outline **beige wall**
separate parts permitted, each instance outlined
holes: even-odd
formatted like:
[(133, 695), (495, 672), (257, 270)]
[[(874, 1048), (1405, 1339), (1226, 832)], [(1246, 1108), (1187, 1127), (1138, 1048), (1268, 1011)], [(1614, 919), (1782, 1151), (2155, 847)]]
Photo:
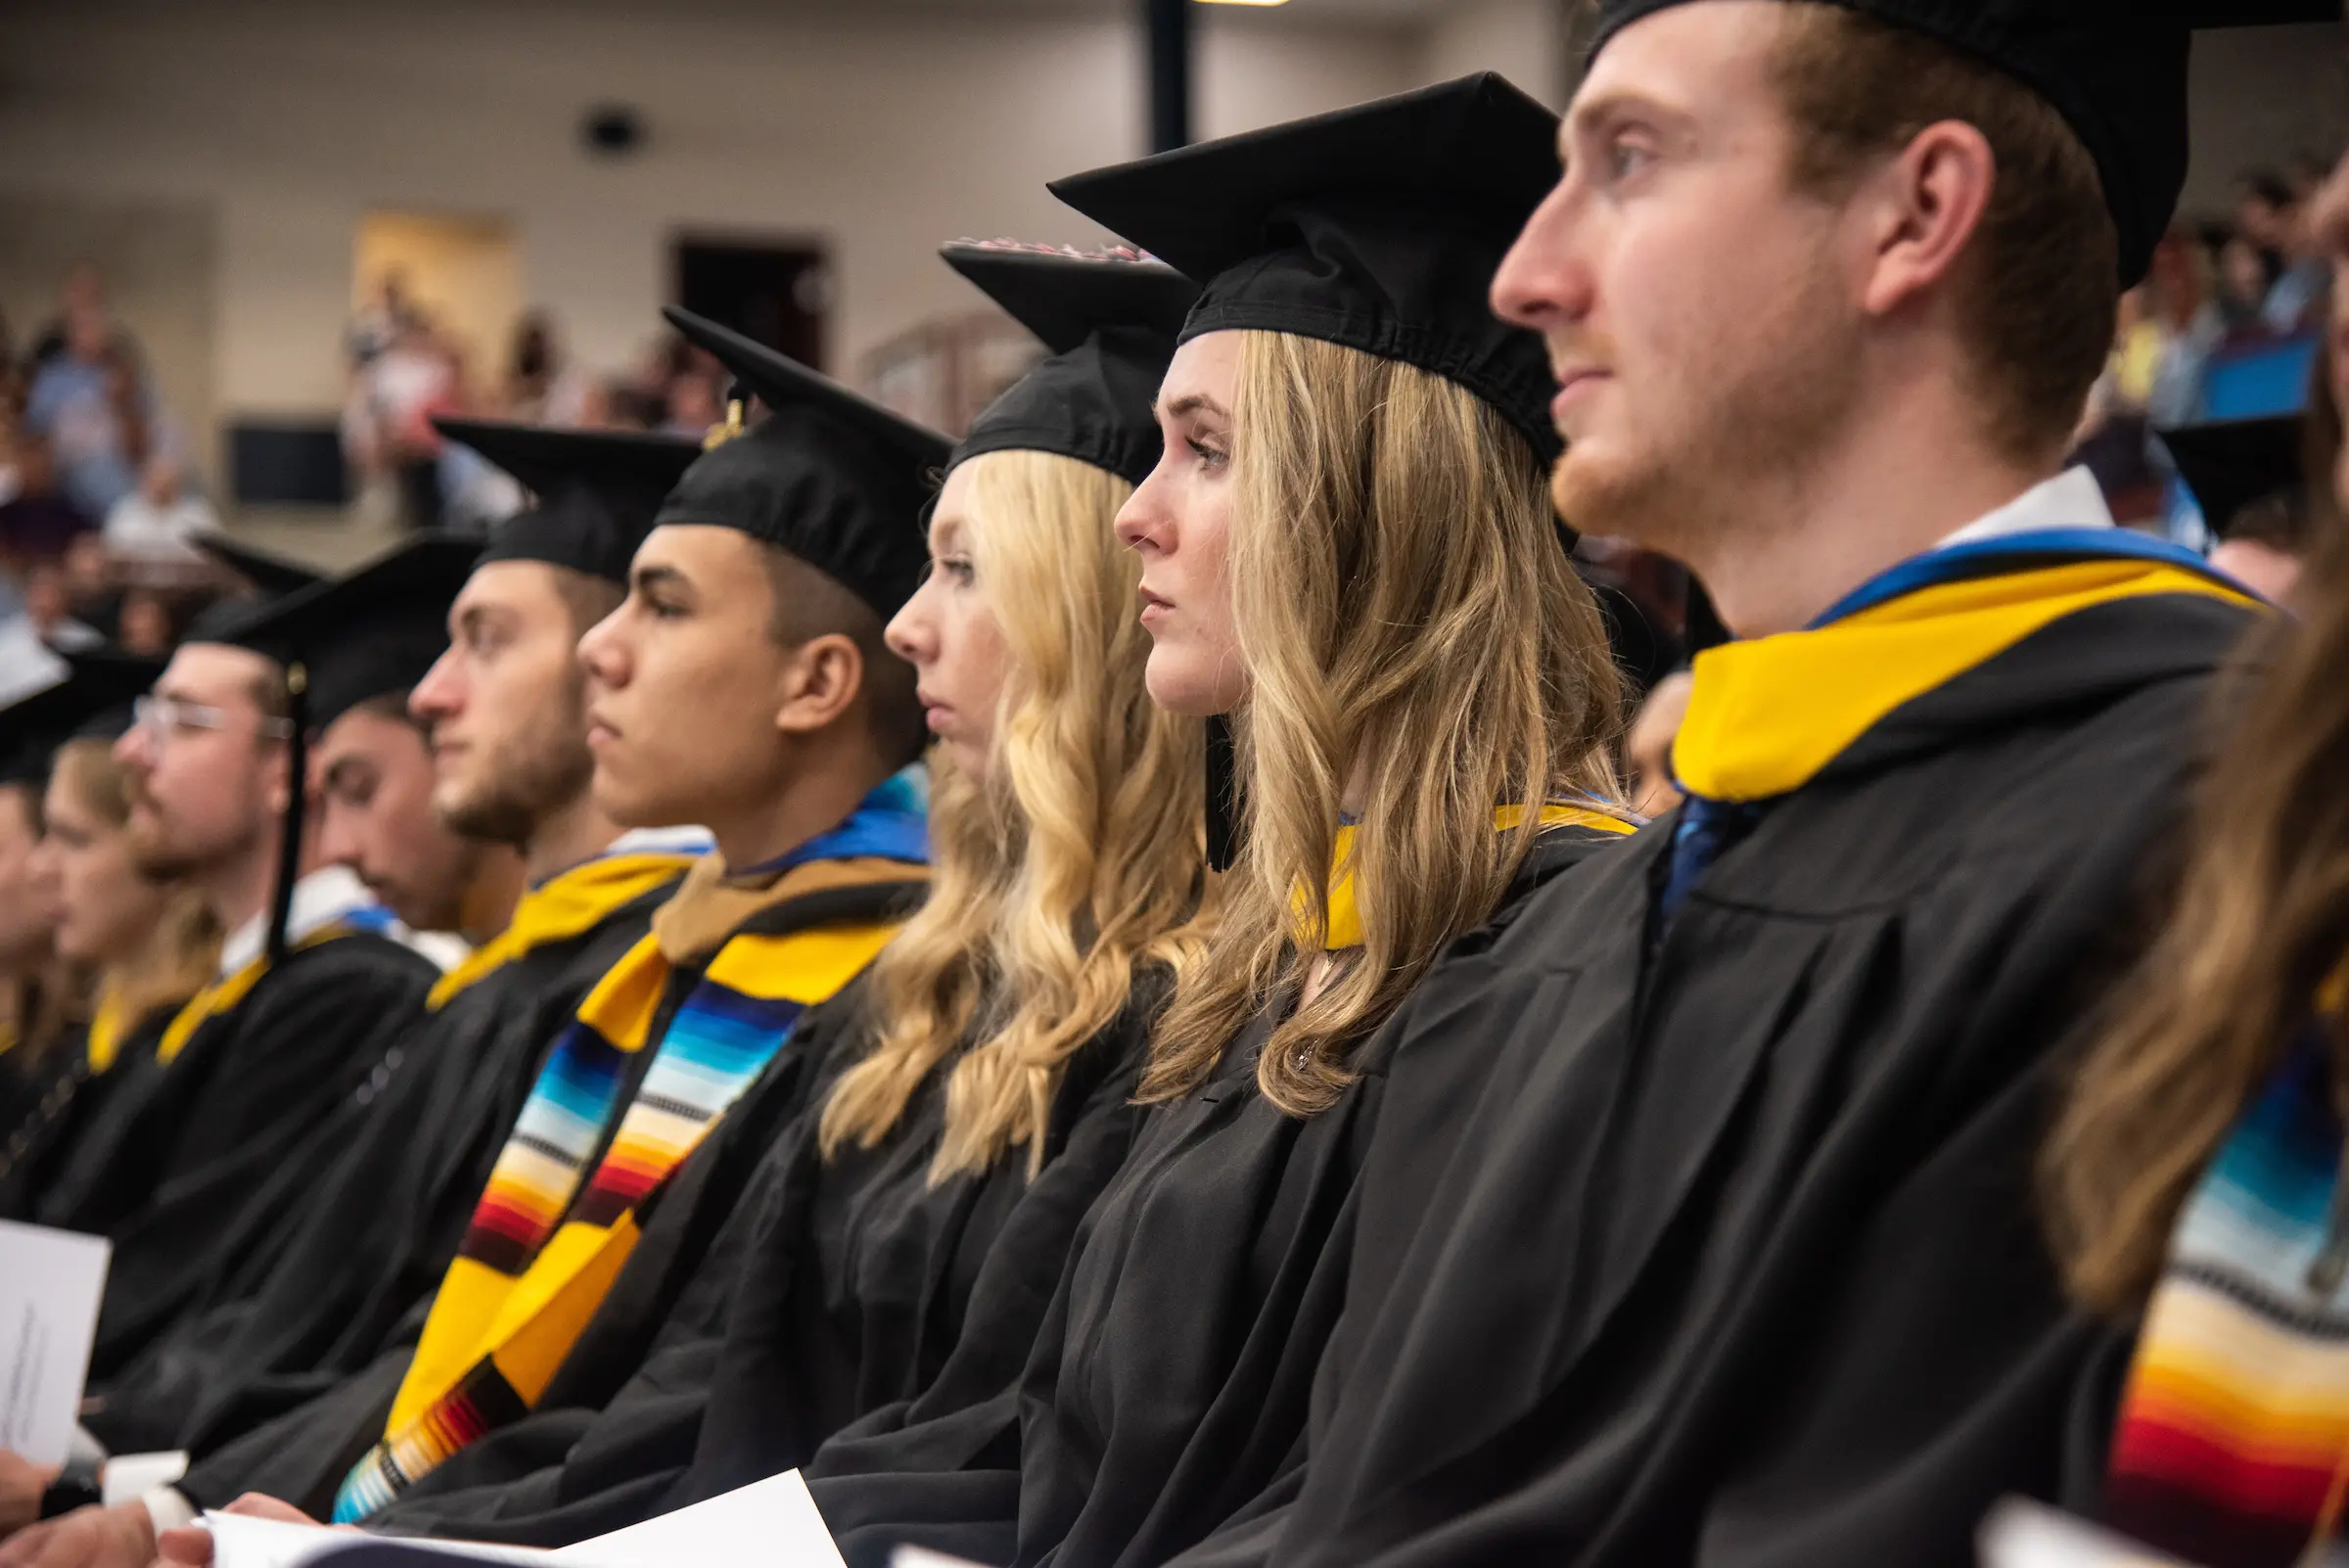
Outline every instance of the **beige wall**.
[[(633, 362), (668, 293), (668, 237), (679, 228), (818, 236), (831, 246), (838, 281), (831, 346), (836, 368), (931, 313), (969, 308), (973, 297), (930, 254), (938, 242), (972, 233), (1091, 243), (1101, 237), (1043, 191), (1044, 179), (1142, 151), (1143, 69), (1136, 30), (1121, 19), (992, 14), (970, 20), (732, 4), (507, 3), (224, 0), (93, 0), (11, 15), (9, 93), (0, 95), (0, 193), (55, 193), (85, 201), (168, 200), (210, 207), (217, 216), (215, 401), (224, 413), (315, 414), (338, 406), (356, 230), (369, 210), (452, 211), (507, 222), (519, 244), (524, 298), (554, 309), (579, 357), (604, 370)], [(1394, 28), (1298, 27), (1267, 12), (1208, 16), (1199, 62), (1199, 129), (1214, 135), (1403, 89), (1421, 78), (1417, 37)], [(620, 164), (590, 161), (574, 141), (581, 111), (607, 98), (637, 106), (651, 132), (646, 152)]]

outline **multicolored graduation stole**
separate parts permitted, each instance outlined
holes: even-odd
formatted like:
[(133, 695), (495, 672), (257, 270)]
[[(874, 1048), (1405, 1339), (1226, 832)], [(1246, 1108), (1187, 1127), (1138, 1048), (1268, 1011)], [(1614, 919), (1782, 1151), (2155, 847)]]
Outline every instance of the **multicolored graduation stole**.
[(2160, 594), (2192, 594), (2257, 606), (2257, 596), (2217, 573), (2191, 552), (2114, 528), (2039, 530), (1928, 552), (1882, 574), (1798, 631), (1728, 643), (1697, 654), (1688, 710), (1674, 746), (1673, 770), (1685, 793), (1724, 804), (1766, 801), (1800, 789), (1895, 709), (1939, 687), (2070, 615), (2118, 600)]
[[(898, 932), (899, 919), (832, 920), (775, 936), (738, 929), (717, 948), (675, 1009), (600, 1162), (587, 1166), (619, 1108), (628, 1058), (643, 1050), (675, 972), (657, 933), (641, 941), (590, 992), (550, 1055), (484, 1189), (469, 1231), (438, 1291), (382, 1441), (349, 1472), (336, 1498), (334, 1522), (361, 1522), (463, 1447), (530, 1409), (592, 1318), (641, 1235), (634, 1216), (782, 1049), (802, 1012), (839, 992)], [(886, 785), (846, 825), (752, 875), (780, 873), (762, 898), (763, 907), (852, 887), (901, 888), (928, 859), (923, 819)]]
[[(1357, 827), (1349, 822), (1338, 829), (1333, 847), (1333, 868), (1327, 889), (1328, 925), (1320, 940), (1324, 951), (1335, 952), (1361, 945), (1364, 940), (1355, 876), (1350, 862)], [(1603, 832), (1629, 835), (1636, 830), (1636, 822), (1599, 808), (1554, 802), (1543, 805), (1539, 821), (1543, 828), (1572, 824)], [(1496, 832), (1509, 832), (1523, 820), (1524, 808), (1518, 805), (1499, 807), (1495, 814)], [(1302, 886), (1292, 903), (1301, 933), (1310, 939), (1311, 914)]]
[(2330, 1049), (2322, 1030), (2312, 1027), (2273, 1083), (2242, 1118), (2181, 1213), (2162, 1278), (2150, 1300), (2113, 1437), (2106, 1501), (2106, 1521), (2135, 1540), (2217, 1568), (2280, 1568), (2312, 1557), (2337, 1535), (2349, 1466), (2349, 1232), (2341, 1222), (2343, 1134), (2331, 1102)]

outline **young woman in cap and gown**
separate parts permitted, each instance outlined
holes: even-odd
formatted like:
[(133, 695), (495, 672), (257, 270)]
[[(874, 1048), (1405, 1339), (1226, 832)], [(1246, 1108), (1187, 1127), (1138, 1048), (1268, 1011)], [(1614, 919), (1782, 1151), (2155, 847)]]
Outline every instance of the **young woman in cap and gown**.
[(1318, 1353), (1340, 1315), (1360, 1152), (1386, 1107), (1383, 1019), (1428, 975), (1494, 939), (1536, 887), (1621, 839), (1608, 749), (1619, 725), (1619, 686), (1594, 602), (1576, 577), (1544, 490), (1546, 375), (1537, 344), (1491, 319), (1483, 293), (1503, 247), (1550, 182), (1554, 117), (1489, 75), (1058, 182), (1063, 200), (1205, 284), (1158, 399), (1165, 453), (1119, 519), (1139, 556), (1151, 692), (1162, 707), (1227, 720), (1235, 746), (1219, 840), (1234, 854), (1206, 960), (1179, 979), (1140, 1090), (1149, 1107), (1132, 1155), (1082, 1223), (1020, 1380), (983, 1412), (835, 1440), (806, 1468), (818, 1505), (852, 1564), (908, 1540), (993, 1563), (1155, 1564), (1191, 1545), (1295, 1469)]

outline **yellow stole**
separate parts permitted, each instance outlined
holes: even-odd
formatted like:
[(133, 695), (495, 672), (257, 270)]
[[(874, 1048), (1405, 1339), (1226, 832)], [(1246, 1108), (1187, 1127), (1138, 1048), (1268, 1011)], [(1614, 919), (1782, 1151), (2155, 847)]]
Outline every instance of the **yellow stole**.
[(2101, 604), (2149, 595), (2188, 593), (2258, 607), (2261, 601), (2183, 567), (2133, 558), (2114, 558), (2008, 572), (1921, 588), (1816, 628), (1727, 644), (1696, 655), (1689, 707), (1673, 750), (1674, 772), (1686, 791), (1721, 803), (1770, 800), (1801, 787), (1898, 707), (1948, 682), (2061, 619)]
[[(1351, 862), (1356, 827), (1350, 824), (1339, 827), (1333, 849), (1333, 866), (1327, 889), (1329, 922), (1321, 943), (1325, 950), (1334, 952), (1363, 945), (1364, 937), (1355, 877)], [(1629, 835), (1636, 830), (1634, 823), (1600, 809), (1554, 802), (1543, 805), (1540, 816), (1541, 827), (1575, 825), (1608, 833)], [(1509, 832), (1523, 821), (1524, 807), (1512, 805), (1495, 810), (1495, 831)], [(1301, 888), (1294, 904), (1302, 926), (1310, 926), (1310, 913)]]

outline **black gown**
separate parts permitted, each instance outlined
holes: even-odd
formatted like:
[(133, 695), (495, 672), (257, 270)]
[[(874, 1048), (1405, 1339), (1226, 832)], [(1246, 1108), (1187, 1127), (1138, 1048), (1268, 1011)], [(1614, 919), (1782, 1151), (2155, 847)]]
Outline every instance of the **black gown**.
[[(895, 1426), (916, 1406), (943, 1410), (997, 1394), (1024, 1359), (1080, 1218), (1125, 1160), (1139, 1114), (1132, 1101), (1164, 985), (1146, 981), (1123, 1014), (1071, 1057), (1055, 1099), (1040, 1172), (1030, 1180), (1026, 1150), (1014, 1150), (984, 1175), (932, 1184), (928, 1171), (944, 1130), (944, 1088), (952, 1059), (931, 1073), (884, 1142), (823, 1160), (816, 1134), (831, 1083), (870, 1047), (867, 1020), (843, 1009), (822, 1084), (775, 1147), (705, 1268), (641, 1368), (601, 1412), (548, 1409), (469, 1449), (370, 1522), (383, 1529), (548, 1545), (570, 1544), (802, 1465), (823, 1440), (852, 1422)], [(974, 1301), (996, 1336), (987, 1345), (964, 1342)]]
[(75, 1148), (86, 1130), (101, 1123), (106, 1102), (123, 1083), (137, 1077), (131, 1064), (150, 1060), (179, 1004), (157, 1007), (123, 1034), (108, 1071), (94, 1074), (89, 1066), (85, 1036), (59, 1042), (23, 1078), (21, 1111), (0, 1142), (0, 1219), (31, 1221), (48, 1186), (73, 1162)]
[(2049, 1496), (2060, 1480), (2066, 1410), (2096, 1335), (2064, 1308), (2034, 1219), (2029, 1186), (2068, 1035), (2138, 941), (2145, 885), (2172, 843), (2214, 672), (2251, 618), (2239, 605), (2165, 593), (2106, 603), (2058, 621), (1888, 714), (1713, 864), (1650, 956), (1642, 926), (1672, 846), (1672, 820), (1550, 888), (1489, 953), (1439, 975), (1403, 1011), (1384, 1117), (1368, 1153), (1346, 1318), (1320, 1370), (1302, 1487), (1263, 1499), (1189, 1563), (1704, 1568), (1953, 1568), (1973, 1562), (1972, 1530), (2002, 1494)]
[(413, 1025), (384, 1077), (373, 1075), (337, 1110), (325, 1138), (335, 1163), (323, 1175), (297, 1169), (299, 1186), (278, 1182), (283, 1243), (234, 1260), (203, 1288), (201, 1304), (95, 1393), (83, 1424), (115, 1453), (168, 1449), (211, 1450), (359, 1370), (409, 1307), (432, 1291), (461, 1242), (475, 1204), (545, 1056), (589, 988), (643, 936), (674, 879), (623, 904), (578, 936), (540, 945), (475, 981)]
[(241, 999), (202, 1022), (169, 1064), (152, 1049), (119, 1062), (109, 1076), (118, 1081), (33, 1210), (38, 1223), (107, 1235), (114, 1247), (89, 1375), (94, 1386), (111, 1377), (194, 1304), (205, 1280), (222, 1259), (272, 1246), (280, 1233), (269, 1198), (292, 1173), (319, 1171), (330, 1153), (318, 1130), (378, 1066), (418, 1016), (438, 970), (420, 954), (380, 935), (350, 931), (297, 948), (267, 970)]
[[(642, 1360), (714, 1243), (764, 1151), (805, 1102), (819, 1064), (799, 1046), (824, 1010), (818, 1007), (664, 1185), (635, 1211), (643, 1232), (589, 1322), (539, 1398), (538, 1409), (601, 1408)], [(234, 1438), (202, 1452), (177, 1489), (200, 1507), (222, 1507), (247, 1491), (265, 1493), (324, 1519), (348, 1470), (381, 1439), (431, 1305), (429, 1295), (408, 1310), (355, 1373)], [(830, 924), (861, 925), (903, 917), (927, 887), (911, 870), (903, 880), (865, 882), (804, 895), (752, 913), (735, 930), (773, 937)], [(646, 1038), (659, 1040), (681, 1003), (700, 982), (714, 947), (699, 962), (674, 965)], [(628, 1052), (616, 1104), (627, 1105), (658, 1051)], [(620, 1122), (616, 1115), (586, 1165), (593, 1170)]]
[[(1225, 1051), (1210, 1084), (1180, 1102), (1148, 1111), (1128, 1160), (1082, 1222), (1025, 1368), (995, 1396), (868, 1433), (853, 1429), (823, 1447), (806, 1468), (817, 1503), (852, 1568), (886, 1562), (892, 1545), (913, 1542), (985, 1563), (1154, 1564), (1184, 1548), (1292, 1468), (1304, 1434), (1313, 1368), (1340, 1311), (1362, 1150), (1392, 1098), (1386, 1079), (1387, 1030), (1377, 1031), (1356, 1056), (1358, 1079), (1333, 1109), (1302, 1122), (1275, 1110), (1257, 1090), (1257, 1050), (1279, 1015), (1268, 1010)], [(1568, 827), (1540, 839), (1490, 926), (1459, 941), (1435, 971), (1464, 959), (1508, 927), (1535, 890), (1587, 856), (1609, 857), (1616, 837)]]

